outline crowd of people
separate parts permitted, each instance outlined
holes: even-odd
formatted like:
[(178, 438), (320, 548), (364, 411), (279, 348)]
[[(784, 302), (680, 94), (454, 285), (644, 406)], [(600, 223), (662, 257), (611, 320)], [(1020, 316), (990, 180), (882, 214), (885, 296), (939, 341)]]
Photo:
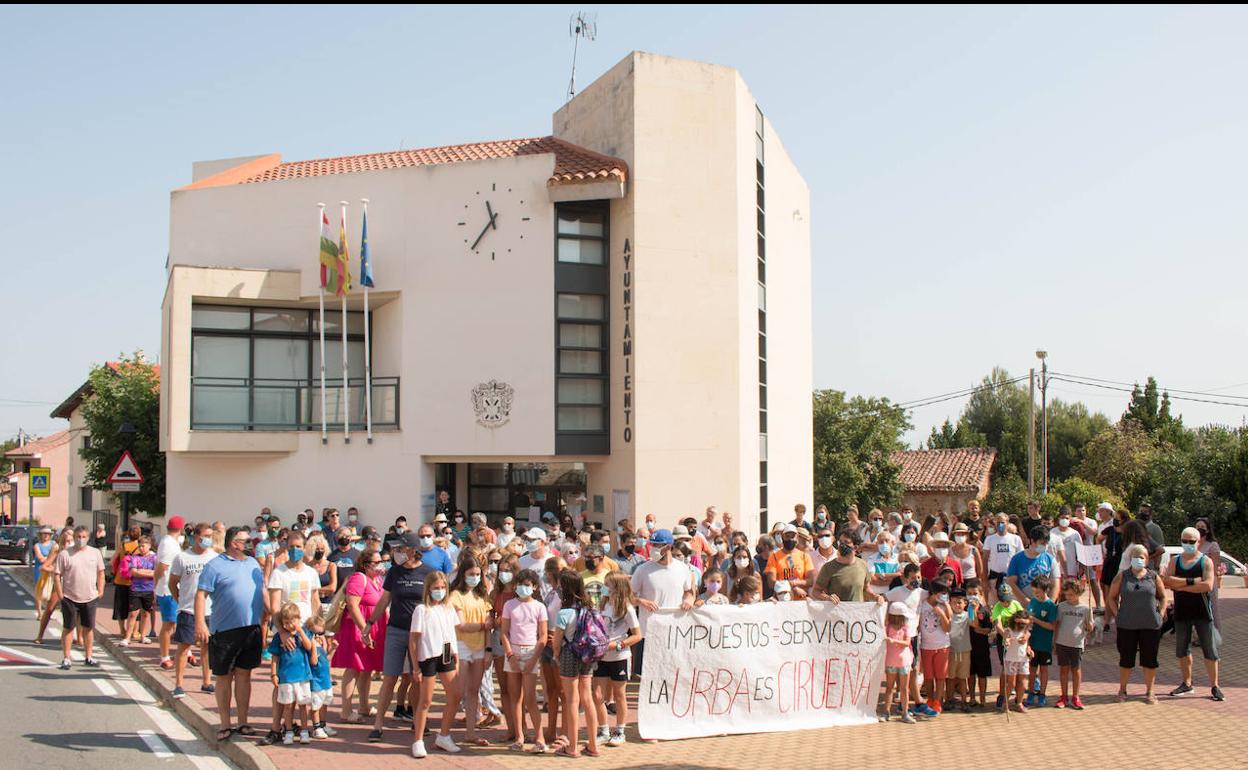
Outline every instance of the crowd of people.
[[(643, 673), (647, 619), (656, 611), (788, 601), (879, 602), (886, 605), (885, 679), (880, 721), (930, 719), (947, 710), (986, 709), (996, 656), (996, 709), (1021, 711), (1047, 705), (1050, 671), (1056, 659), (1060, 694), (1053, 706), (1081, 710), (1081, 652), (1110, 625), (1116, 628), (1122, 701), (1139, 658), (1147, 703), (1153, 703), (1162, 632), (1173, 628), (1182, 683), (1171, 695), (1192, 693), (1192, 636), (1199, 642), (1213, 700), (1224, 700), (1218, 682), (1217, 542), (1208, 519), (1198, 519), (1180, 534), (1182, 552), (1162, 565), (1164, 537), (1145, 505), (1135, 517), (1104, 502), (1092, 518), (1081, 504), (1051, 517), (1031, 502), (1024, 516), (982, 513), (974, 500), (964, 514), (848, 509), (838, 523), (823, 505), (808, 519), (805, 505), (795, 505), (795, 517), (752, 539), (715, 507), (667, 526), (651, 514), (638, 524), (620, 520), (613, 532), (547, 511), (538, 523), (505, 518), (495, 530), (483, 514), (454, 510), (443, 492), (435, 517), (412, 528), (402, 515), (383, 531), (362, 523), (358, 510), (305, 510), (287, 524), (265, 508), (251, 526), (188, 522), (172, 515), (159, 541), (133, 526), (110, 559), (121, 642), (159, 643), (160, 667), (174, 670), (176, 698), (185, 696), (187, 669), (199, 666), (202, 692), (214, 693), (221, 721), (218, 740), (261, 732), (248, 722), (253, 669), (267, 666), (273, 686), (273, 716), (261, 743), (306, 743), (335, 734), (331, 722), (371, 725), (368, 741), (381, 741), (389, 719), (411, 725), (413, 757), (427, 756), (426, 733), (433, 733), (432, 748), (451, 753), (488, 744), (482, 730), (505, 725), (508, 749), (577, 757), (624, 743), (628, 712), (626, 684)], [(44, 527), (35, 548), (41, 635), (55, 606), (62, 610), (65, 670), (74, 638), (84, 647), (86, 666), (94, 666), (92, 629), (106, 574), (101, 537), (80, 526), (60, 536)], [(428, 729), (436, 689), (445, 695), (436, 732)], [(1081, 561), (1079, 546), (1098, 546), (1102, 559)], [(451, 728), (462, 710), (465, 726), (457, 742)]]

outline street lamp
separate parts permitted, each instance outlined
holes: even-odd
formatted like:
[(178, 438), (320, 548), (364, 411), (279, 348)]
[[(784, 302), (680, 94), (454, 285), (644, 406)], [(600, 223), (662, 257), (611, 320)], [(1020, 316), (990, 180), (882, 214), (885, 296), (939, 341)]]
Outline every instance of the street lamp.
[(1042, 397), (1042, 413), (1041, 417), (1042, 423), (1042, 494), (1047, 496), (1048, 479), (1047, 410), (1047, 350), (1036, 350), (1036, 356), (1042, 362), (1041, 380), (1040, 384)]

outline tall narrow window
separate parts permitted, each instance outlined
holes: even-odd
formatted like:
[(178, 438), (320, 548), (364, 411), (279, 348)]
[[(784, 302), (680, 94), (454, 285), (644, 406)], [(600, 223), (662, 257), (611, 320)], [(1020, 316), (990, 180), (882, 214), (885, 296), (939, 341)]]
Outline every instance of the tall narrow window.
[(604, 201), (557, 204), (556, 209), (555, 285), (556, 289), (555, 424), (556, 454), (609, 454), (609, 280), (608, 264), (609, 234), (609, 205)]

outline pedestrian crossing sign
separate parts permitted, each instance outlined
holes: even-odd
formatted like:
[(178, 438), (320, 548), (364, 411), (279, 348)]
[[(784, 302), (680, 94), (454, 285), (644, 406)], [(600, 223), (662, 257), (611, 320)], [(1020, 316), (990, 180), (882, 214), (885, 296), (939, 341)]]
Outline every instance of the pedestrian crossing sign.
[(50, 468), (37, 468), (33, 467), (29, 469), (28, 478), (28, 493), (30, 497), (50, 497)]

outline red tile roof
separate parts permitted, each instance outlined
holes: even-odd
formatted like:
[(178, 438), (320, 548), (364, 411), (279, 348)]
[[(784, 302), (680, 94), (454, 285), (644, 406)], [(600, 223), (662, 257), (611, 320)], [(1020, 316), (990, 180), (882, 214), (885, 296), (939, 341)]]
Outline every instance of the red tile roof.
[(269, 163), (267, 168), (242, 178), (228, 170), (193, 184), (189, 188), (236, 184), (242, 184), (378, 170), (548, 154), (555, 154), (555, 166), (547, 185), (577, 184), (608, 180), (625, 181), (628, 173), (627, 165), (623, 160), (594, 152), (551, 136), (534, 138), (514, 139), (320, 159), (283, 163)]
[(70, 441), (70, 431), (66, 430), (41, 438), (37, 438), (27, 442), (24, 446), (16, 447), (5, 452), (6, 457), (31, 457), (41, 455), (67, 443)]
[(996, 448), (962, 448), (955, 449), (915, 450), (894, 452), (890, 458), (901, 466), (901, 481), (907, 492), (980, 492), (984, 490), (997, 454)]

